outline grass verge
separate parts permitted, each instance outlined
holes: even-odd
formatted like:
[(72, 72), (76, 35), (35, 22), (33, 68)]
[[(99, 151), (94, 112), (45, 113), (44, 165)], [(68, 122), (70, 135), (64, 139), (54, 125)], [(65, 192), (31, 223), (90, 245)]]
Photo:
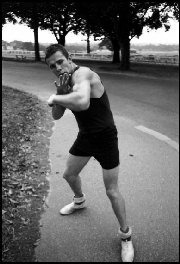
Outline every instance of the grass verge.
[(2, 262), (35, 262), (34, 248), (36, 247), (37, 241), (40, 237), (39, 228), (41, 215), (45, 208), (45, 199), (48, 193), (49, 186), (48, 175), (50, 172), (50, 165), (48, 157), (49, 153), (49, 146), (53, 123), (49, 109), (46, 104), (34, 96), (8, 87), (2, 87), (2, 176)]

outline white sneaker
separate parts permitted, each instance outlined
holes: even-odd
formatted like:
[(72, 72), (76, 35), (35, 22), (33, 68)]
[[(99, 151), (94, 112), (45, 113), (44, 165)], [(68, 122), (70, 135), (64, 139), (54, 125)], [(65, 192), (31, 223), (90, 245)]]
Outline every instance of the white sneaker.
[(60, 214), (64, 215), (68, 215), (74, 212), (75, 210), (82, 209), (85, 207), (85, 196), (83, 193), (83, 196), (79, 198), (75, 198), (74, 196), (73, 201), (73, 202), (65, 206), (60, 210)]
[(134, 250), (131, 238), (132, 231), (130, 227), (129, 226), (129, 230), (128, 233), (121, 232), (120, 228), (118, 232), (121, 238), (121, 254), (122, 262), (133, 262), (134, 256)]

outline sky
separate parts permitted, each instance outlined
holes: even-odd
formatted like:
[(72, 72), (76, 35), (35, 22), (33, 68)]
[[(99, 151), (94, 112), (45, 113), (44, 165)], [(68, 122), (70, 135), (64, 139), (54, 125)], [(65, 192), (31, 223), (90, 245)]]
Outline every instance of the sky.
[[(143, 33), (139, 38), (134, 38), (131, 40), (131, 44), (156, 44), (154, 45), (161, 44), (179, 44), (179, 22), (175, 20), (171, 20), (171, 27), (169, 31), (165, 32), (165, 28), (161, 28), (157, 30), (152, 30), (148, 33), (146, 28), (144, 28)], [(16, 40), (22, 41), (25, 42), (34, 42), (34, 37), (33, 30), (26, 26), (17, 24), (13, 25), (12, 23), (8, 23), (3, 26), (2, 31), (2, 40), (9, 42)], [(39, 30), (39, 43), (55, 43), (57, 42), (54, 35), (49, 31), (47, 30)], [(70, 32), (66, 37), (66, 43), (82, 43), (81, 41), (85, 40), (86, 38), (80, 34), (76, 35)], [(93, 42), (93, 38), (91, 38), (91, 42)]]

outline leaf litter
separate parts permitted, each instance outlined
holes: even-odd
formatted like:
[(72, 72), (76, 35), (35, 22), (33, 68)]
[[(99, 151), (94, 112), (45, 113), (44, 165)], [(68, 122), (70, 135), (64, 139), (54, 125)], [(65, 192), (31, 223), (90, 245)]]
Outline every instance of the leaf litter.
[(51, 136), (53, 123), (50, 111), (46, 104), (33, 95), (8, 87), (3, 86), (2, 89), (2, 174), (2, 262), (37, 262), (34, 253), (34, 248), (40, 238), (39, 225), (41, 215), (45, 209), (45, 197), (48, 195), (49, 183), (46, 177), (50, 172), (50, 166), (48, 157), (49, 151), (49, 137)]

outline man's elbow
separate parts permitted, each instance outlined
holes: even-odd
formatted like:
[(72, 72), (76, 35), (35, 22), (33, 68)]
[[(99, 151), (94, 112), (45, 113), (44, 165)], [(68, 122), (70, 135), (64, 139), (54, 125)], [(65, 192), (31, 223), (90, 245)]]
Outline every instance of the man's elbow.
[(88, 109), (90, 105), (90, 102), (88, 101), (82, 101), (79, 105), (79, 111), (84, 111)]
[(87, 96), (83, 96), (79, 94), (78, 94), (76, 98), (76, 100), (74, 100), (73, 107), (74, 109), (72, 110), (77, 111), (84, 111), (88, 109), (90, 105), (90, 100)]

